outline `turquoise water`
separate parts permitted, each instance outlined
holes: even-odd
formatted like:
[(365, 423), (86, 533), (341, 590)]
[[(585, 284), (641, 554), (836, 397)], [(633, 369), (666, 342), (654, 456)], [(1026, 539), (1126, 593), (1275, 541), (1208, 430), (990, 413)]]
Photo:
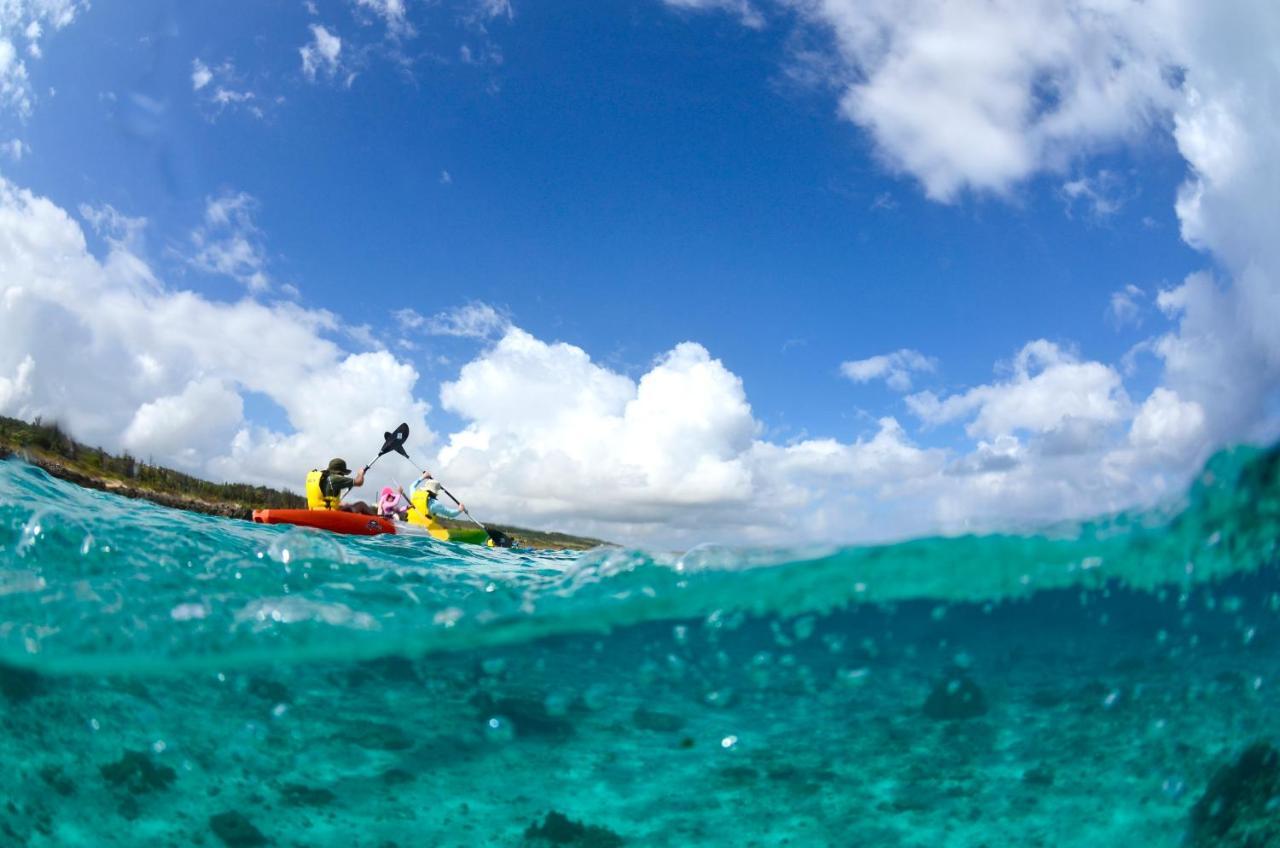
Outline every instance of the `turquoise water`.
[(67, 485), (17, 461), (0, 462), (0, 778), (1, 845), (721, 846), (1280, 845), (1280, 761), (1264, 745), (1280, 743), (1280, 453), (1241, 449), (1218, 455), (1182, 499), (1163, 508), (1020, 535), (922, 540), (875, 548), (752, 550), (700, 547), (681, 556), (612, 549), (583, 553), (491, 550), (396, 537), (356, 539), (182, 513)]

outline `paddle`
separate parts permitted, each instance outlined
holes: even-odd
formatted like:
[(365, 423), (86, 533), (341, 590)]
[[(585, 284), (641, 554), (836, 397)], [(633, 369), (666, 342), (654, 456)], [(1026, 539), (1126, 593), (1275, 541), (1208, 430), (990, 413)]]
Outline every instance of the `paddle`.
[[(417, 468), (418, 466), (406, 452), (404, 446), (409, 434), (409, 429), (407, 423), (402, 423), (394, 430), (384, 434), (384, 444), (377, 457), (367, 465), (366, 469), (371, 467), (381, 456), (393, 451), (402, 456)], [(511, 540), (501, 531), (491, 531), (480, 522), (463, 507), (462, 512), (483, 531), (494, 544), (503, 547), (511, 547)], [(447, 489), (441, 484), (440, 489), (461, 508), (463, 504)], [(425, 473), (425, 468), (419, 470)]]
[(404, 450), (403, 446), (409, 435), (409, 428), (407, 423), (402, 423), (391, 432), (384, 433), (384, 444), (375, 458), (365, 465), (365, 470), (371, 468), (381, 456), (393, 451), (398, 453), (408, 459), (408, 455)]
[[(383, 449), (383, 454), (390, 449), (401, 454), (417, 468), (417, 464), (411, 458), (403, 448), (403, 443), (408, 434), (407, 424), (403, 424), (396, 430), (397, 435), (403, 429), (403, 437), (394, 445), (390, 447), (392, 434), (387, 434), (388, 442)], [(493, 538), (488, 529), (464, 508), (463, 512), (467, 517), (484, 531), (489, 538)], [(441, 484), (440, 488), (447, 495), (461, 508), (463, 504)], [(418, 469), (425, 473), (425, 469)]]
[[(440, 489), (447, 495), (460, 507), (464, 505), (446, 488), (441, 484)], [(489, 531), (463, 507), (462, 511), (466, 515), (483, 530), (488, 534)]]

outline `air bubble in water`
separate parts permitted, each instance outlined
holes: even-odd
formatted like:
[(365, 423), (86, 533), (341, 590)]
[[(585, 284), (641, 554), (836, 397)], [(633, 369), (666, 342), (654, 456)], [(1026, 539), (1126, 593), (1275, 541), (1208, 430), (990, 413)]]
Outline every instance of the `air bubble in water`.
[(593, 684), (584, 691), (582, 698), (584, 705), (589, 709), (596, 711), (603, 709), (607, 703), (608, 690), (603, 684)]
[(566, 715), (572, 702), (572, 696), (565, 692), (560, 691), (556, 691), (547, 695), (544, 701), (544, 707), (548, 715), (556, 717), (561, 717)]
[(488, 718), (485, 723), (484, 734), (487, 741), (494, 743), (505, 743), (511, 741), (515, 735), (515, 728), (509, 719), (503, 716), (496, 715)]
[(704, 698), (705, 703), (710, 706), (720, 708), (728, 707), (733, 703), (734, 697), (734, 693), (732, 689), (727, 689), (713, 690), (707, 693)]

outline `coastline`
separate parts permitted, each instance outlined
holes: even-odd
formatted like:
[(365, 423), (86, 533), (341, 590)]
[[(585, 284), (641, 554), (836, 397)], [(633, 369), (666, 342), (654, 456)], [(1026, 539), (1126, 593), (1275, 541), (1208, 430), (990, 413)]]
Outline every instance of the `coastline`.
[(216, 502), (189, 495), (182, 495), (129, 484), (123, 481), (84, 473), (66, 464), (26, 448), (11, 448), (0, 445), (0, 460), (15, 458), (40, 468), (53, 477), (87, 488), (135, 499), (146, 500), (165, 507), (227, 518), (251, 520), (253, 507), (237, 502)]
[[(85, 446), (69, 438), (54, 425), (33, 424), (0, 417), (0, 460), (15, 458), (40, 468), (55, 478), (86, 488), (151, 502), (165, 507), (230, 519), (251, 520), (253, 510), (259, 508), (304, 508), (306, 500), (292, 492), (234, 484), (216, 484), (126, 457), (114, 457), (98, 449)], [(521, 546), (539, 549), (586, 550), (612, 544), (598, 539), (492, 523), (487, 525), (517, 539)], [(171, 488), (160, 488), (89, 467), (89, 461), (95, 458), (99, 467), (110, 467), (108, 463), (123, 464), (139, 476), (152, 476), (169, 483)], [(235, 497), (207, 497), (173, 489), (198, 483), (204, 490), (219, 494), (224, 491), (248, 493), (259, 497), (253, 501)], [(471, 527), (469, 523), (444, 520), (445, 527)]]

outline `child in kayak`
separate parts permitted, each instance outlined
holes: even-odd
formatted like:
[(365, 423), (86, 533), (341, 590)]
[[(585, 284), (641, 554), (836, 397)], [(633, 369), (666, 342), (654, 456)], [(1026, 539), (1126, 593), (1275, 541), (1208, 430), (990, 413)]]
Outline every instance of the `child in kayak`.
[(378, 500), (378, 512), (382, 517), (407, 521), (407, 514), (410, 507), (408, 501), (402, 501), (402, 492), (398, 492), (389, 485), (381, 489)]

